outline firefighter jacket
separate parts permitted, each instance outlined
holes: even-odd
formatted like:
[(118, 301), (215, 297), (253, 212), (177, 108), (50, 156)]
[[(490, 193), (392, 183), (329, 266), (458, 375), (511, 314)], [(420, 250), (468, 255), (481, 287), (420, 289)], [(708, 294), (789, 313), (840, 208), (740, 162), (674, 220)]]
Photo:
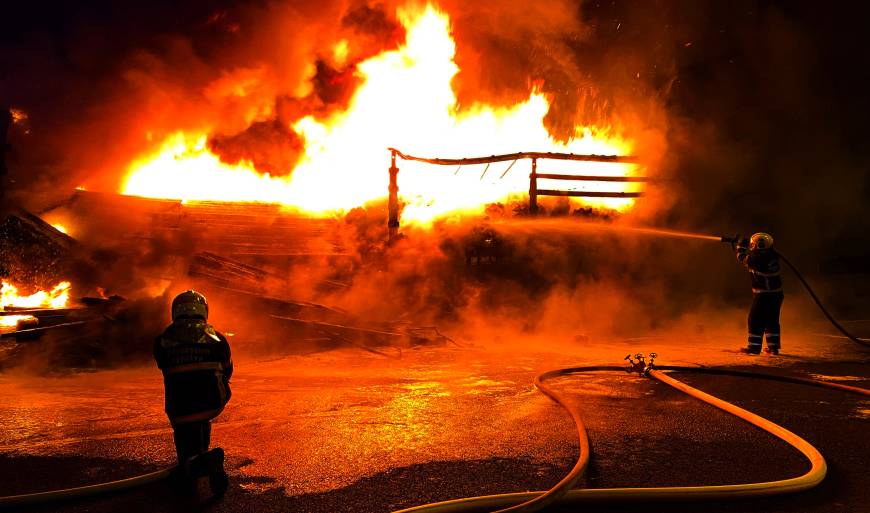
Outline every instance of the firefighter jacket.
[(739, 244), (736, 249), (736, 254), (737, 260), (747, 268), (750, 274), (753, 293), (773, 293), (782, 291), (782, 283), (780, 273), (780, 267), (777, 253), (772, 249), (764, 251), (752, 251), (747, 247)]
[(213, 419), (219, 415), (230, 398), (231, 392), (229, 384), (233, 371), (230, 349), (227, 339), (204, 320), (196, 319), (178, 319), (172, 324), (155, 340), (154, 357), (163, 374), (165, 390), (165, 410), (170, 421), (174, 425)]

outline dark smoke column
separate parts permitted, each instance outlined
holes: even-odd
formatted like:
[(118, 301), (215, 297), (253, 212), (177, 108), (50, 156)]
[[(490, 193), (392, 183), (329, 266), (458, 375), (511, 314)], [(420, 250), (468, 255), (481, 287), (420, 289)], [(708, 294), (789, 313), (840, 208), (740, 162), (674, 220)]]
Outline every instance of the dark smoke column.
[(8, 172), (6, 162), (6, 154), (11, 151), (11, 147), (7, 141), (8, 134), (13, 120), (10, 107), (4, 106), (0, 110), (0, 207), (4, 206), (6, 178)]

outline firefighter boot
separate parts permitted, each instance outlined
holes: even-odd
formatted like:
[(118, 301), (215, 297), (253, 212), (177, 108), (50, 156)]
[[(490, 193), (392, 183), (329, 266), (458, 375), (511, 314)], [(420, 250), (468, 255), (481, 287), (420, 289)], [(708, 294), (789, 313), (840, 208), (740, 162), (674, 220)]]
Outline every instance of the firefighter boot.
[(229, 485), (229, 480), (224, 468), (224, 451), (220, 448), (216, 448), (209, 451), (213, 453), (212, 460), (212, 467), (209, 476), (209, 486), (215, 496), (218, 497), (222, 496), (227, 490)]
[(741, 348), (741, 352), (752, 355), (757, 355), (761, 353), (763, 335), (759, 335), (754, 333), (750, 331), (748, 337), (747, 346)]

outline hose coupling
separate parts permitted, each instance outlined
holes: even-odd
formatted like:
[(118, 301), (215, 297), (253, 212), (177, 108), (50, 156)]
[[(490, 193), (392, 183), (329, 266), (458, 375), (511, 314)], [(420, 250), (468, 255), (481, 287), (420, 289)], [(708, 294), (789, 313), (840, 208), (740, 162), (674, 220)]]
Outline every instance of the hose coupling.
[(657, 353), (651, 352), (649, 355), (649, 361), (647, 362), (644, 355), (641, 353), (637, 353), (634, 357), (630, 354), (623, 359), (628, 362), (628, 366), (626, 368), (626, 372), (631, 373), (636, 373), (642, 376), (648, 376), (650, 371), (655, 368), (654, 363), (655, 358), (658, 356)]
[(629, 363), (626, 369), (626, 372), (631, 373), (637, 373), (642, 376), (646, 367), (645, 356), (641, 353), (637, 353), (633, 358), (631, 354), (629, 354), (623, 359)]

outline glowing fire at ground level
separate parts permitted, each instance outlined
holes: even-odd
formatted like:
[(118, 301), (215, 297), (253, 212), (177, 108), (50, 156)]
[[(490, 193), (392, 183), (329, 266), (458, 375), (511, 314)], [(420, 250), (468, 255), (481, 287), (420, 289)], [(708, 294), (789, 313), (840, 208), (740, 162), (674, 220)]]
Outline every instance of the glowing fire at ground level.
[[(451, 82), (460, 69), (454, 62), (455, 48), (447, 15), (430, 6), (423, 9), (399, 8), (398, 17), (408, 31), (405, 45), (357, 64), (356, 73), (362, 80), (346, 110), (322, 119), (307, 115), (289, 127), (305, 141), (304, 153), (290, 175), (281, 177), (259, 172), (250, 162), (227, 164), (208, 148), (209, 126), (198, 132), (178, 132), (166, 138), (155, 152), (135, 159), (122, 186), (122, 194), (171, 199), (264, 202), (286, 205), (316, 217), (344, 211), (387, 196), (386, 148), (392, 145), (414, 154), (457, 157), (511, 153), (519, 150), (600, 155), (629, 155), (632, 150), (632, 142), (612, 135), (612, 129), (576, 126), (573, 139), (563, 143), (552, 138), (543, 121), (551, 106), (547, 98), (533, 87), (526, 101), (508, 108), (479, 104), (460, 110)], [(479, 212), (488, 204), (524, 197), (529, 190), (528, 169), (508, 163), (489, 170), (489, 164), (461, 167), (452, 172), (415, 162), (404, 164), (400, 196), (404, 205), (403, 220), (426, 224), (433, 219), (460, 212)], [(538, 168), (536, 172), (617, 177), (636, 175), (638, 166), (626, 163), (585, 162)], [(600, 197), (571, 200), (582, 206), (625, 211), (633, 207), (635, 199), (626, 197)], [(593, 192), (613, 191), (613, 184), (587, 182), (576, 189)], [(616, 191), (632, 194), (642, 190), (639, 184), (622, 183)]]
[(36, 321), (37, 318), (28, 314), (23, 315), (10, 315), (0, 316), (0, 328), (7, 328), (18, 327), (21, 323), (28, 322)]
[[(19, 295), (19, 288), (3, 280), (0, 286), (0, 313), (9, 308), (22, 309), (34, 308), (59, 309), (67, 306), (71, 288), (71, 283), (66, 281), (60, 283), (49, 291), (40, 290), (28, 295)], [(0, 329), (19, 328), (27, 323), (37, 322), (37, 318), (29, 314), (9, 314), (0, 316)]]
[(0, 310), (10, 307), (19, 308), (64, 308), (68, 304), (71, 287), (71, 283), (67, 281), (61, 282), (49, 291), (40, 290), (30, 295), (23, 295), (19, 294), (19, 288), (3, 280), (0, 288)]

